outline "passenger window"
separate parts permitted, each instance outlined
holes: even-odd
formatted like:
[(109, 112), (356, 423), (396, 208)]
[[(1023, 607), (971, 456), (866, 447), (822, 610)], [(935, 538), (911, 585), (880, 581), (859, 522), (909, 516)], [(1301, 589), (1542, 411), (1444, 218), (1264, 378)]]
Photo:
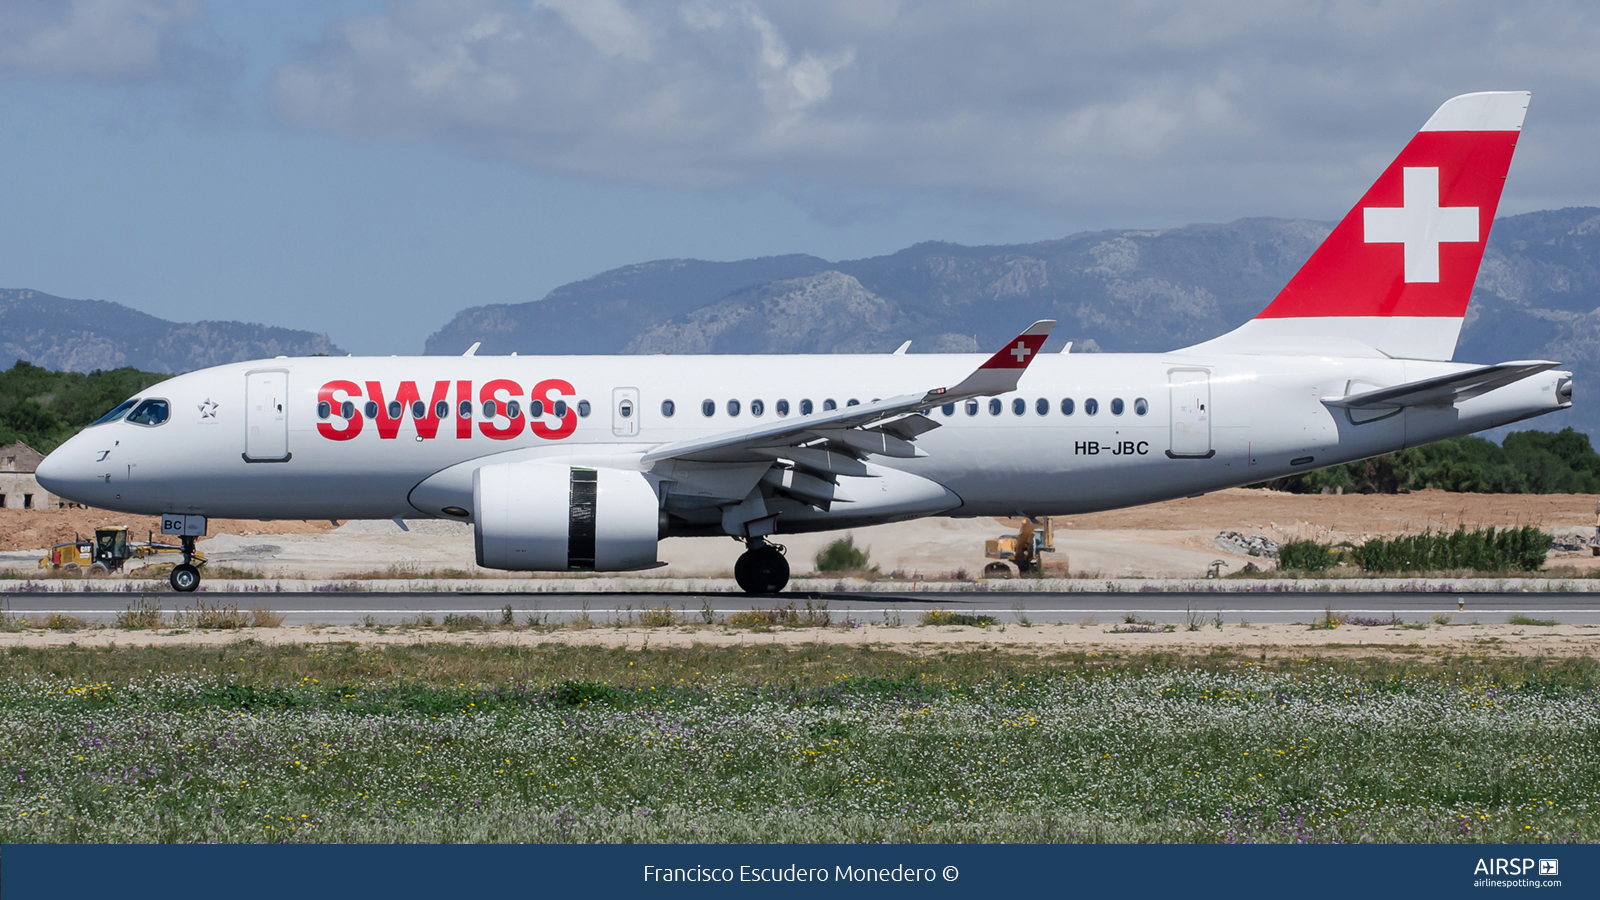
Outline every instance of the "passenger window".
[(414, 419), (422, 419), (427, 417), (427, 408), (425, 403), (420, 400), (412, 402), (412, 415)]
[(992, 416), (999, 416), (1003, 407), (1002, 401), (997, 398), (992, 398), (989, 403), (989, 411)]
[(568, 404), (563, 400), (559, 400), (554, 402), (553, 409), (554, 415), (559, 419), (565, 419), (568, 412)]
[(1065, 416), (1072, 416), (1075, 410), (1075, 403), (1073, 399), (1069, 398), (1063, 398), (1060, 403), (1061, 413)]
[(108, 412), (93, 422), (90, 427), (115, 421), (124, 415), (139, 402), (139, 398), (135, 398), (126, 401), (118, 405)]
[(855, 406), (860, 405), (860, 400), (852, 398), (847, 401), (847, 406)]
[(319, 401), (317, 408), (317, 415), (319, 419), (327, 420), (332, 413), (332, 406), (330, 402), (326, 401)]
[(832, 399), (824, 399), (823, 406), (824, 411), (832, 411), (837, 409), (837, 403)]
[(1026, 401), (1021, 398), (1014, 398), (1012, 405), (1012, 410), (1014, 415), (1021, 416), (1025, 414), (1027, 406)]
[(1097, 414), (1099, 408), (1097, 400), (1093, 398), (1088, 398), (1084, 404), (1084, 410), (1086, 415), (1093, 416)]
[(775, 403), (775, 411), (778, 416), (783, 417), (788, 415), (790, 411), (790, 407), (789, 402), (785, 399), (781, 399)]
[(707, 399), (702, 402), (702, 414), (706, 417), (710, 417), (714, 415), (715, 409), (714, 401)]
[(505, 414), (508, 419), (518, 419), (521, 415), (521, 407), (518, 400), (513, 399), (507, 402), (506, 407)]
[(803, 399), (800, 403), (800, 411), (802, 415), (808, 415), (812, 414), (814, 410), (814, 406), (811, 400), (807, 399)]
[[(354, 403), (347, 400), (342, 403), (340, 409), (341, 416), (346, 420), (353, 419), (356, 414)], [(470, 416), (470, 404), (468, 404), (468, 413)]]
[[(499, 408), (497, 402), (491, 399), (483, 402), (482, 408), (484, 419), (493, 419), (497, 417)], [(369, 406), (375, 406), (375, 404), (369, 404)]]
[(388, 415), (389, 419), (397, 419), (401, 417), (403, 410), (402, 404), (397, 400), (390, 401), (387, 407)]
[(759, 417), (764, 414), (764, 403), (761, 399), (751, 400), (750, 409), (752, 416)]
[(166, 400), (156, 399), (144, 400), (126, 419), (130, 423), (154, 427), (163, 424), (170, 416), (170, 407)]
[(458, 404), (458, 417), (465, 419), (470, 419), (472, 415), (472, 405), (470, 401), (464, 400)]
[(947, 417), (954, 416), (957, 404), (951, 403), (942, 406), (941, 411)]
[(1119, 416), (1123, 414), (1125, 408), (1124, 401), (1120, 398), (1114, 398), (1111, 402), (1111, 411), (1113, 415)]
[(968, 400), (966, 403), (966, 412), (968, 416), (977, 416), (979, 409), (979, 404), (977, 400)]
[(1148, 412), (1149, 406), (1148, 401), (1144, 398), (1137, 398), (1134, 402), (1134, 410), (1137, 416), (1145, 416)]
[(530, 418), (542, 418), (545, 414), (544, 400), (534, 400), (530, 402), (529, 411)]
[(661, 405), (661, 413), (664, 418), (671, 418), (675, 413), (675, 405), (673, 401), (669, 399), (663, 401)]
[(627, 418), (631, 417), (633, 410), (633, 405), (631, 401), (624, 399), (618, 404), (618, 413), (623, 418)]
[(1036, 413), (1041, 416), (1048, 415), (1050, 409), (1050, 405), (1048, 400), (1044, 398), (1037, 398), (1035, 405)]
[(376, 419), (379, 413), (379, 405), (374, 401), (369, 400), (365, 404), (364, 411), (367, 418), (372, 419)]
[(740, 401), (733, 399), (729, 399), (726, 404), (727, 413), (731, 417), (736, 417), (740, 414), (741, 406)]
[(447, 401), (441, 400), (435, 404), (434, 413), (434, 417), (442, 420), (448, 417), (449, 413), (449, 405)]
[(578, 403), (577, 408), (579, 416), (585, 418), (589, 416), (591, 412), (591, 405), (589, 401), (585, 400), (580, 400)]

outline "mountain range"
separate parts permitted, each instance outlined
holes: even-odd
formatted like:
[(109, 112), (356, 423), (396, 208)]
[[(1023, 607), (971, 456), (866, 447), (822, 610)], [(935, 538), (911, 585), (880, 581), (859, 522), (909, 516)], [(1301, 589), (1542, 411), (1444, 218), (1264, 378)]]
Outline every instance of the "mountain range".
[(0, 368), (9, 368), (19, 359), (50, 369), (86, 372), (130, 366), (147, 372), (178, 373), (230, 362), (287, 355), (343, 354), (325, 334), (230, 321), (171, 322), (110, 301), (66, 299), (27, 289), (0, 289)]
[[(538, 301), (468, 307), (427, 339), (425, 353), (454, 355), (481, 340), (480, 354), (743, 353), (887, 352), (912, 339), (911, 352), (971, 351), (996, 345), (1037, 317), (1060, 321), (1048, 350), (1073, 340), (1075, 352), (1165, 350), (1197, 343), (1232, 329), (1264, 308), (1332, 228), (1329, 222), (1251, 217), (1233, 222), (1159, 229), (1086, 232), (1037, 243), (974, 247), (928, 241), (885, 256), (835, 262), (801, 254), (727, 262), (661, 260), (626, 266), (557, 288)], [(1585, 402), (1588, 385), (1600, 385), (1600, 208), (1566, 208), (1500, 218), (1491, 234), (1455, 359), (1484, 363), (1533, 358), (1558, 360), (1576, 373), (1575, 408), (1537, 420), (1541, 430), (1571, 426), (1600, 436), (1600, 402)], [(0, 292), (0, 364), (19, 358), (50, 367), (83, 370), (129, 364), (164, 373), (254, 357), (340, 352), (326, 335), (232, 322), (172, 323), (103, 301), (72, 301), (16, 290)]]
[[(996, 345), (1037, 317), (1060, 321), (1048, 350), (1073, 340), (1074, 352), (1165, 350), (1197, 343), (1235, 328), (1266, 305), (1330, 231), (1333, 223), (1252, 217), (1225, 224), (1191, 225), (1166, 229), (1087, 232), (1038, 243), (975, 247), (928, 241), (885, 256), (836, 263), (809, 256), (785, 256), (723, 263), (671, 259), (628, 266), (558, 288), (537, 302), (470, 307), (427, 340), (427, 353), (455, 353), (481, 339), (481, 353), (593, 353), (888, 352), (909, 338), (913, 351), (968, 351)], [(1500, 218), (1490, 236), (1455, 358), (1480, 363), (1532, 358), (1558, 360), (1576, 373), (1576, 407), (1538, 420), (1539, 429), (1572, 426), (1600, 436), (1600, 403), (1585, 403), (1587, 385), (1600, 385), (1600, 209), (1596, 208), (1566, 208)]]

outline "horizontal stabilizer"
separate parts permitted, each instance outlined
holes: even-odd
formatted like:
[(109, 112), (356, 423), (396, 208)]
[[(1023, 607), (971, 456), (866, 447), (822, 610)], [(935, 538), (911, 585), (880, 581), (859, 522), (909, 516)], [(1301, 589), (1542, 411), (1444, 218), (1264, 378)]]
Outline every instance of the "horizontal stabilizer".
[(1380, 389), (1362, 392), (1339, 398), (1324, 398), (1321, 402), (1330, 407), (1354, 410), (1395, 409), (1412, 406), (1447, 406), (1459, 401), (1473, 398), (1555, 367), (1559, 363), (1547, 361), (1511, 361)]

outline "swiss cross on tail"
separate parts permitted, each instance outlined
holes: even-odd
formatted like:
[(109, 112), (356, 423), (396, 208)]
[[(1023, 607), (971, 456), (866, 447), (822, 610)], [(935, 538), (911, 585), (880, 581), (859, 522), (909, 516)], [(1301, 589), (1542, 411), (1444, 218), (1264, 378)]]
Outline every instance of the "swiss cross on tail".
[(1450, 359), (1455, 346), (1530, 97), (1527, 92), (1490, 92), (1455, 96), (1436, 111), (1265, 310), (1251, 324), (1206, 345), (1235, 352), (1284, 352), (1286, 347), (1336, 340), (1362, 344), (1394, 358)]

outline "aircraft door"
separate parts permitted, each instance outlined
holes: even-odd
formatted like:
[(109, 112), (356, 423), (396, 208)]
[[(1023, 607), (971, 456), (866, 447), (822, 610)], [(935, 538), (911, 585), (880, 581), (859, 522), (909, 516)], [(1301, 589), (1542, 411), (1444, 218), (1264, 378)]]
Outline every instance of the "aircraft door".
[(615, 436), (638, 436), (640, 415), (639, 404), (639, 391), (634, 388), (616, 388), (613, 392), (613, 432)]
[(1211, 443), (1211, 401), (1208, 369), (1174, 369), (1169, 371), (1169, 392), (1171, 425), (1169, 458), (1208, 458), (1214, 455)]
[(286, 410), (288, 373), (284, 369), (247, 372), (246, 412), (246, 445), (243, 459), (248, 462), (284, 462), (290, 459)]

